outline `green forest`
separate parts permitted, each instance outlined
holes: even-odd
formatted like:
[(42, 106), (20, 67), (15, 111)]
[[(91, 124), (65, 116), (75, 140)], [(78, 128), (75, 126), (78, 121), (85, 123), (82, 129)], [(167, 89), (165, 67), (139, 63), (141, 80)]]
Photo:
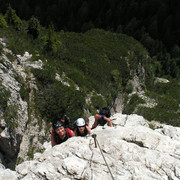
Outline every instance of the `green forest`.
[(21, 19), (28, 20), (33, 16), (37, 18), (43, 26), (48, 27), (50, 23), (53, 23), (56, 30), (59, 31), (61, 30), (73, 32), (85, 32), (93, 28), (98, 28), (118, 33), (123, 33), (132, 36), (143, 44), (149, 52), (152, 58), (156, 59), (160, 62), (162, 70), (157, 74), (160, 76), (164, 75), (173, 77), (177, 77), (180, 72), (180, 24), (178, 23), (180, 18), (180, 1), (176, 0), (147, 0), (143, 1), (139, 0), (125, 0), (121, 1), (117, 0), (101, 0), (97, 1), (93, 0), (76, 0), (76, 2), (73, 0), (41, 0), (37, 1), (31, 0), (0, 0), (0, 12), (4, 13), (9, 5), (14, 9), (15, 9), (17, 14)]
[[(180, 96), (179, 86), (180, 64), (180, 47), (179, 36), (180, 26), (177, 22), (180, 14), (178, 11), (179, 1), (163, 1), (159, 0), (143, 1), (138, 0), (134, 1), (124, 0), (125, 1), (109, 0), (100, 1), (88, 0), (87, 1), (77, 0), (75, 4), (72, 0), (54, 0), (48, 1), (12, 0), (6, 1), (0, 0), (0, 37), (4, 37), (8, 43), (8, 48), (12, 50), (14, 54), (24, 54), (25, 50), (32, 54), (32, 62), (41, 59), (45, 65), (43, 69), (33, 69), (32, 72), (36, 78), (39, 91), (35, 92), (36, 98), (35, 106), (41, 117), (49, 122), (61, 117), (65, 112), (72, 120), (85, 115), (83, 109), (88, 110), (90, 114), (94, 114), (97, 109), (106, 106), (110, 106), (117, 96), (118, 91), (123, 93), (125, 100), (132, 91), (132, 87), (127, 82), (133, 78), (132, 71), (139, 74), (139, 65), (143, 67), (145, 71), (144, 78), (141, 85), (147, 96), (156, 99), (158, 105), (154, 108), (141, 107), (137, 109), (137, 114), (142, 115), (149, 120), (156, 120), (179, 126), (179, 122), (176, 118), (180, 116), (179, 108)], [(127, 104), (123, 113), (130, 114), (134, 112), (136, 106), (145, 102), (135, 94)], [(22, 99), (28, 101), (29, 88), (23, 85), (20, 91)], [(155, 77), (164, 77), (170, 80), (169, 84), (154, 83)], [(1, 104), (6, 111), (7, 108), (7, 97), (4, 97), (5, 88), (0, 94), (3, 100)], [(56, 80), (57, 73), (70, 85), (69, 87)], [(91, 104), (86, 103), (86, 98), (90, 94)], [(2, 46), (0, 43), (0, 55), (2, 52)], [(23, 84), (21, 79), (17, 77), (18, 81)], [(9, 55), (9, 57), (13, 62), (13, 57)], [(4, 59), (0, 59), (2, 64)], [(79, 90), (75, 90), (78, 86)]]

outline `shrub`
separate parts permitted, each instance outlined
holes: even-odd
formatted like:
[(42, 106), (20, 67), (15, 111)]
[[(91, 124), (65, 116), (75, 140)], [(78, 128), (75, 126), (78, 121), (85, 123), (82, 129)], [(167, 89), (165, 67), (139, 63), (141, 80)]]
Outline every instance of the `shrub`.
[(92, 105), (96, 108), (94, 109), (99, 109), (103, 107), (107, 106), (107, 104), (103, 98), (101, 98), (103, 97), (95, 94), (93, 94), (92, 98), (91, 96), (91, 101)]
[(21, 88), (19, 92), (21, 96), (22, 100), (24, 100), (28, 101), (29, 94), (30, 90), (29, 88), (25, 88), (24, 86), (21, 86)]
[(13, 9), (9, 6), (6, 12), (5, 17), (6, 21), (10, 24), (14, 26), (16, 30), (21, 30), (22, 26), (22, 21), (21, 20), (17, 15), (14, 9)]
[(135, 94), (133, 95), (132, 96), (129, 102), (126, 106), (124, 112), (124, 113), (129, 114), (133, 113), (138, 104), (141, 104), (146, 102), (142, 99), (136, 94)]
[(125, 92), (128, 94), (132, 93), (133, 89), (133, 86), (131, 82), (129, 81), (126, 86), (125, 88)]
[(0, 55), (2, 55), (3, 51), (3, 46), (0, 42)]
[(74, 120), (82, 116), (85, 102), (84, 96), (85, 96), (83, 92), (78, 91), (73, 88), (64, 85), (60, 82), (55, 81), (54, 83), (48, 85), (42, 89), (41, 88), (41, 93), (37, 94), (36, 101), (36, 105), (37, 107), (40, 111), (42, 117), (46, 119), (47, 119), (48, 122), (54, 121), (61, 118), (64, 113), (65, 113), (69, 116), (71, 120)]
[(0, 110), (1, 108), (4, 112), (5, 111), (7, 107), (7, 103), (10, 96), (10, 92), (6, 90), (4, 86), (3, 87), (1, 80), (0, 83)]
[(33, 138), (35, 137), (32, 136), (29, 141), (30, 143), (29, 148), (27, 153), (28, 159), (33, 159), (34, 155), (34, 151), (35, 149), (33, 145)]
[(17, 105), (11, 105), (7, 106), (7, 107), (4, 113), (4, 118), (8, 128), (14, 128), (18, 127), (18, 125), (15, 121), (17, 118), (17, 113), (18, 109)]
[(7, 26), (8, 28), (7, 23), (2, 14), (0, 14), (0, 28), (7, 28)]
[(45, 66), (44, 69), (32, 69), (32, 71), (34, 75), (37, 79), (39, 83), (43, 86), (48, 86), (46, 85), (54, 83), (55, 79), (55, 70), (50, 66)]
[(140, 107), (138, 109), (137, 114), (141, 115), (145, 118), (150, 121), (155, 120), (153, 121), (158, 121), (162, 123), (171, 124), (169, 125), (178, 126), (179, 128), (180, 124), (178, 117), (180, 117), (180, 113), (178, 112), (166, 111), (166, 109), (160, 108), (158, 106), (154, 108)]
[(38, 36), (40, 31), (40, 24), (38, 20), (39, 19), (37, 19), (34, 17), (32, 17), (29, 22), (28, 29), (28, 33), (32, 35), (35, 40)]
[(111, 74), (113, 78), (113, 80), (117, 82), (118, 81), (119, 81), (120, 72), (116, 69), (115, 69), (111, 71)]
[(16, 165), (20, 164), (25, 161), (24, 160), (24, 159), (20, 157), (19, 156), (16, 162)]
[(54, 26), (52, 23), (49, 25), (48, 32), (47, 36), (45, 36), (44, 48), (45, 52), (52, 53), (50, 54), (55, 55), (57, 51), (58, 44), (57, 37), (54, 27)]
[(177, 80), (173, 80), (169, 83), (156, 83), (153, 89), (153, 92), (147, 91), (146, 90), (146, 95), (150, 97), (151, 98), (155, 99), (157, 103), (158, 103), (156, 107), (152, 108), (150, 108), (140, 107), (137, 112), (140, 115), (142, 115), (147, 119), (151, 121), (151, 120), (160, 121), (160, 122), (170, 124), (175, 126), (179, 126), (180, 124), (178, 118), (179, 116), (180, 118), (179, 106), (180, 100), (179, 81)]

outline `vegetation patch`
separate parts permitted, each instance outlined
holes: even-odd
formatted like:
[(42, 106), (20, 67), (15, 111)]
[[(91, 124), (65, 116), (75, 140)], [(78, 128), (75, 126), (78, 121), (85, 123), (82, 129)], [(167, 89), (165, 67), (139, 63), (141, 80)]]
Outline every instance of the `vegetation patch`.
[(179, 80), (172, 80), (171, 82), (167, 83), (156, 83), (154, 86), (154, 87), (153, 91), (146, 91), (146, 95), (156, 100), (157, 104), (158, 105), (153, 108), (140, 107), (137, 113), (144, 116), (147, 119), (151, 121), (152, 120), (158, 121), (176, 126), (180, 126), (180, 123), (178, 117), (180, 117), (180, 106), (179, 108), (180, 100), (180, 93), (179, 88), (180, 90), (180, 85)]
[[(175, 117), (179, 111), (177, 104), (179, 104), (179, 87), (177, 79), (167, 84), (153, 84), (155, 74), (162, 75), (171, 70), (174, 66), (171, 65), (169, 55), (166, 56), (167, 61), (171, 66), (170, 70), (165, 62), (165, 71), (162, 70), (163, 66), (158, 63), (157, 57), (150, 58), (148, 51), (135, 39), (124, 34), (118, 33), (114, 33), (100, 29), (92, 29), (84, 33), (67, 32), (61, 31), (57, 32), (53, 24), (49, 24), (48, 29), (41, 26), (39, 20), (33, 17), (28, 21), (21, 21), (15, 12), (10, 6), (4, 16), (8, 24), (8, 28), (1, 28), (0, 36), (7, 40), (8, 48), (12, 50), (14, 54), (19, 54), (23, 55), (26, 50), (32, 55), (32, 61), (36, 61), (40, 58), (45, 65), (42, 69), (33, 69), (32, 72), (34, 74), (39, 91), (35, 92), (35, 107), (41, 116), (40, 119), (44, 119), (49, 122), (57, 120), (65, 113), (74, 121), (76, 118), (84, 115), (85, 110), (94, 114), (99, 107), (112, 105), (118, 93), (126, 94), (124, 98), (127, 104), (124, 112), (129, 114), (134, 112), (138, 104), (145, 103), (142, 99), (133, 94), (129, 102), (127, 94), (131, 93), (133, 88), (128, 82), (132, 79), (135, 74), (139, 77), (144, 89), (149, 97), (153, 97), (158, 104), (157, 109), (151, 112), (151, 119), (157, 119), (157, 117), (168, 120), (161, 115), (161, 109), (166, 109), (167, 116)], [(65, 74), (69, 84), (69, 87), (56, 79), (56, 74), (62, 75)], [(143, 114), (147, 117), (152, 109), (140, 107), (138, 107), (138, 113)], [(22, 87), (20, 91), (22, 99), (26, 100), (30, 89)], [(92, 92), (95, 92), (91, 99), (91, 104), (86, 104), (85, 97)], [(146, 34), (143, 40), (150, 40)], [(179, 62), (178, 57), (174, 56), (177, 64)], [(177, 77), (178, 73), (177, 71), (172, 77)], [(174, 122), (175, 118), (171, 118), (170, 122)], [(2, 103), (5, 108), (6, 100)], [(19, 80), (20, 83), (23, 84), (23, 80)], [(96, 95), (100, 93), (103, 97)], [(168, 103), (173, 105), (170, 108)], [(141, 71), (143, 67), (143, 75)], [(146, 44), (148, 42), (142, 41)], [(77, 90), (76, 85), (79, 87)]]
[(16, 105), (8, 105), (6, 108), (6, 109), (4, 113), (4, 117), (6, 124), (8, 128), (14, 128), (18, 127), (18, 123), (15, 121), (17, 120), (17, 116), (18, 106)]
[(29, 94), (31, 90), (30, 88), (27, 88), (23, 85), (22, 85), (19, 92), (22, 99), (24, 101), (28, 102), (29, 98)]
[(91, 96), (91, 101), (92, 105), (96, 108), (94, 109), (101, 109), (99, 108), (103, 107), (107, 106), (106, 102), (103, 98), (103, 97), (94, 93), (92, 97)]
[(1, 56), (3, 52), (3, 48), (4, 48), (2, 44), (0, 42), (0, 54)]
[(16, 165), (20, 164), (25, 161), (24, 160), (24, 159), (20, 157), (19, 156), (16, 162)]
[(7, 58), (12, 62), (16, 59), (15, 58), (12, 54), (8, 52), (9, 53), (6, 53)]
[(6, 109), (8, 105), (7, 104), (8, 100), (10, 96), (10, 92), (7, 90), (6, 89), (2, 84), (1, 80), (0, 82), (0, 100), (1, 98), (0, 105), (0, 109), (4, 112)]
[(130, 100), (126, 106), (124, 112), (122, 113), (131, 114), (134, 112), (134, 111), (138, 104), (142, 104), (146, 102), (142, 99), (136, 94), (135, 94), (133, 95), (132, 95)]
[(29, 141), (30, 145), (29, 143), (29, 149), (27, 153), (27, 156), (30, 158), (28, 159), (33, 159), (34, 155), (34, 151), (33, 142), (33, 138), (35, 137), (32, 136)]

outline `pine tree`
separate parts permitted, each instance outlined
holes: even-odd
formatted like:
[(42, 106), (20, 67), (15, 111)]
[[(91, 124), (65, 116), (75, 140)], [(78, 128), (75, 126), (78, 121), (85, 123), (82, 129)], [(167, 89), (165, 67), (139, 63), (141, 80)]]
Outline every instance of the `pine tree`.
[(38, 20), (39, 19), (37, 19), (34, 17), (32, 17), (29, 22), (28, 29), (28, 33), (32, 35), (35, 40), (38, 36), (40, 31), (40, 24)]
[(50, 52), (53, 54), (55, 54), (57, 51), (57, 41), (58, 43), (57, 39), (56, 32), (55, 32), (53, 23), (50, 23), (48, 31), (48, 34), (46, 38), (45, 36), (45, 45), (44, 47), (45, 51)]
[(10, 24), (14, 26), (16, 30), (21, 30), (22, 26), (22, 21), (21, 20), (17, 15), (14, 9), (11, 8), (11, 6), (9, 6), (6, 12), (5, 17), (6, 21)]
[(4, 18), (2, 14), (0, 14), (0, 28), (7, 28), (7, 26), (8, 28), (7, 23)]

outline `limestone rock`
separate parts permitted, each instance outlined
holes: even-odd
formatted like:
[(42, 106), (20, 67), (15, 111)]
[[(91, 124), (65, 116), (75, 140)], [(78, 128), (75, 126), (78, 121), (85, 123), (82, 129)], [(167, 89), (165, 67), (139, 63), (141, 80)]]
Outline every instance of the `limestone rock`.
[(155, 82), (156, 83), (169, 83), (169, 80), (164, 78), (160, 78), (156, 77)]
[(9, 169), (5, 169), (5, 168), (1, 163), (0, 166), (0, 179), (3, 180), (3, 179), (6, 180), (18, 180), (18, 176), (17, 172), (13, 171)]
[[(93, 130), (87, 137), (72, 137), (65, 142), (50, 149), (50, 142), (45, 145), (48, 148), (41, 154), (38, 153), (35, 160), (31, 161), (27, 161), (17, 166), (16, 171), (19, 179), (93, 179), (108, 180), (112, 178), (111, 173), (114, 179), (121, 180), (138, 179), (155, 180), (153, 179), (162, 180), (170, 179), (177, 180), (180, 178), (180, 141), (175, 138), (171, 138), (176, 131), (176, 136), (180, 136), (178, 127), (164, 126), (165, 129), (171, 128), (168, 135), (149, 128), (147, 121), (143, 117), (136, 115), (128, 115), (116, 114), (110, 118), (116, 126), (112, 127), (107, 126), (103, 127), (99, 126)], [(92, 134), (97, 134), (97, 147), (95, 147), (95, 143)], [(93, 124), (93, 117), (90, 117), (90, 123)], [(122, 118), (122, 123), (119, 122)]]
[[(2, 38), (0, 38), (0, 42), (4, 46), (3, 49), (4, 50), (0, 57), (2, 60), (0, 63), (0, 81), (3, 87), (8, 91), (10, 95), (7, 103), (9, 110), (8, 115), (12, 118), (6, 117), (11, 124), (10, 125), (5, 122), (4, 113), (0, 108), (0, 129), (1, 127), (0, 136), (0, 152), (2, 152), (4, 156), (6, 163), (2, 163), (6, 166), (13, 169), (17, 159), (17, 155), (21, 159), (26, 159), (28, 150), (32, 147), (29, 147), (30, 142), (29, 141), (33, 138), (33, 145), (37, 143), (36, 147), (40, 149), (39, 146), (43, 146), (39, 143), (39, 137), (45, 137), (45, 131), (42, 127), (40, 134), (38, 130), (40, 126), (34, 126), (38, 122), (37, 118), (33, 117), (33, 110), (31, 110), (31, 114), (29, 114), (30, 108), (25, 100), (22, 99), (20, 91), (22, 87), (26, 89), (25, 84), (30, 90), (28, 100), (30, 104), (34, 103), (33, 89), (37, 90), (37, 88), (33, 74), (30, 71), (31, 68), (37, 68), (41, 69), (43, 65), (42, 60), (35, 61), (31, 61), (32, 56), (26, 51), (23, 56), (19, 55), (14, 55), (7, 47), (5, 40)], [(12, 59), (8, 59), (7, 53), (11, 54)], [(30, 124), (29, 118), (33, 119)], [(15, 126), (12, 128), (8, 128), (12, 125)], [(31, 137), (29, 132), (34, 135)], [(45, 124), (41, 125), (45, 127)], [(11, 115), (11, 111), (13, 114)]]

